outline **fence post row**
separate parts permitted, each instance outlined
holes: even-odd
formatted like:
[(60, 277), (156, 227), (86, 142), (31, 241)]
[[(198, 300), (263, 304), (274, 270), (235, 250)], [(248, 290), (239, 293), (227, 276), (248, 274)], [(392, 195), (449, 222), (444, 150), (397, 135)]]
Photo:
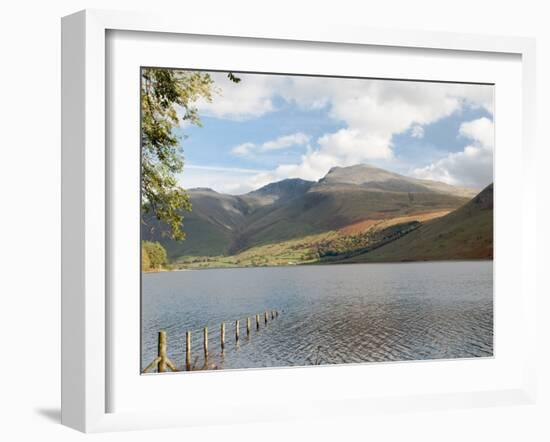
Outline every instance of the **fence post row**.
[[(165, 372), (169, 368), (173, 371), (177, 371), (175, 364), (167, 357), (167, 335), (165, 329), (158, 332), (158, 346), (157, 357), (142, 371), (145, 373), (156, 367), (159, 373)], [(186, 331), (185, 365), (187, 370), (191, 370), (191, 331)], [(208, 357), (208, 327), (203, 327), (203, 346), (205, 361)], [(220, 339), (222, 353), (225, 348), (225, 330), (226, 332), (225, 322), (222, 322), (220, 328)], [(238, 342), (240, 337), (240, 320), (235, 320), (235, 341)], [(251, 326), (251, 317), (246, 317), (246, 330), (247, 336), (250, 336)], [(260, 314), (255, 314), (256, 326), (256, 330), (260, 330)], [(272, 320), (278, 317), (279, 313), (277, 310), (272, 310), (270, 313)], [(268, 311), (264, 311), (264, 321), (267, 325), (269, 317)]]

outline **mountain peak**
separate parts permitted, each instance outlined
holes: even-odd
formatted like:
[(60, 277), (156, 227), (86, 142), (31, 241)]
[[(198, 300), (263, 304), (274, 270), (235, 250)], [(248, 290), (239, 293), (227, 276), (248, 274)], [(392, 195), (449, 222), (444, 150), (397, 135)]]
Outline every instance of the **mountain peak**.
[(370, 182), (382, 182), (391, 179), (397, 179), (401, 178), (406, 179), (408, 178), (368, 164), (357, 164), (352, 166), (342, 167), (332, 167), (326, 175), (318, 182), (327, 183), (351, 184), (360, 185)]
[(287, 201), (300, 196), (307, 192), (315, 182), (305, 180), (298, 178), (290, 178), (279, 181), (270, 183), (260, 188), (245, 195), (245, 198), (249, 198), (254, 199), (257, 204), (264, 205), (271, 204), (277, 201)]
[(359, 164), (345, 167), (333, 167), (329, 171), (318, 183), (323, 186), (332, 186), (351, 185), (383, 191), (415, 193), (435, 192), (467, 197), (471, 197), (478, 193), (473, 190), (454, 186), (440, 182), (428, 180), (423, 180), (394, 173), (369, 164)]
[(330, 168), (327, 174), (328, 175), (336, 173), (339, 173), (343, 171), (348, 171), (371, 170), (384, 170), (370, 164), (362, 163), (361, 164), (357, 164), (349, 166), (334, 166)]
[(282, 191), (291, 190), (296, 190), (297, 188), (301, 188), (310, 187), (313, 183), (313, 182), (305, 180), (298, 178), (290, 178), (279, 181), (270, 183), (250, 193), (278, 193)]
[(214, 190), (214, 189), (207, 187), (194, 187), (196, 188), (191, 188), (187, 190), (190, 192), (202, 192), (215, 193), (219, 193)]

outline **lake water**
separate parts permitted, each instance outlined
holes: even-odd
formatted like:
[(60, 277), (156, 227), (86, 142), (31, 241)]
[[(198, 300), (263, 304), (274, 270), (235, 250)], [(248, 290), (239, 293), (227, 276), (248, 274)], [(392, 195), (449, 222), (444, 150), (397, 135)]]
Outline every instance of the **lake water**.
[[(142, 291), (142, 369), (155, 358), (157, 350), (157, 332), (165, 328), (168, 338), (168, 354), (180, 370), (184, 365), (185, 331), (192, 330), (192, 364), (198, 368), (204, 364), (202, 345), (202, 327), (209, 326), (209, 364), (221, 368), (274, 367), (388, 361), (484, 357), (493, 355), (493, 261), (331, 265), (230, 269), (217, 269), (143, 274)], [(278, 309), (279, 317), (256, 330), (254, 314)], [(226, 349), (221, 355), (219, 327), (222, 321), (226, 321)], [(235, 344), (235, 319), (241, 319), (240, 340)], [(247, 338), (245, 326), (246, 317), (251, 317), (252, 325), (251, 335)]]

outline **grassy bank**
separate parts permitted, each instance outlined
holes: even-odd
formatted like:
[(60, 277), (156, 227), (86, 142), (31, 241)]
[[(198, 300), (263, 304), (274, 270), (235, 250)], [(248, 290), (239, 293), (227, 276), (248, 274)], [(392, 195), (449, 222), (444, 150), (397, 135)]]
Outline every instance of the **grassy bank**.
[(276, 266), (333, 263), (348, 259), (400, 238), (416, 229), (422, 222), (441, 217), (447, 214), (448, 210), (432, 211), (389, 219), (368, 220), (355, 223), (338, 230), (333, 230), (296, 239), (252, 247), (237, 254), (226, 256), (189, 256), (180, 258), (170, 266), (174, 269), (197, 269), (220, 268)]

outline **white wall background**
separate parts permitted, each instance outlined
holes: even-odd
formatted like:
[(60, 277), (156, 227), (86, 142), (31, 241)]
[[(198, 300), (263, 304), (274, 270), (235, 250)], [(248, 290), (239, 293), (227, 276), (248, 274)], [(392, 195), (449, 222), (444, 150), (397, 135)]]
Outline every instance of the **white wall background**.
[[(539, 221), (540, 242), (538, 264), (541, 276), (547, 266), (548, 237), (543, 226), (550, 226), (550, 210), (543, 204), (550, 189), (546, 178), (550, 160), (545, 134), (550, 116), (548, 109), (550, 68), (550, 16), (543, 1), (529, 0), (514, 2), (467, 0), (453, 1), (427, 0), (355, 1), (349, 0), (304, 2), (281, 0), (248, 2), (244, 0), (212, 0), (203, 2), (123, 0), (59, 0), (55, 1), (13, 0), (3, 3), (0, 12), (0, 150), (0, 236), (0, 371), (0, 439), (7, 441), (30, 440), (81, 440), (87, 437), (59, 425), (60, 287), (60, 17), (83, 8), (101, 8), (160, 11), (181, 15), (182, 22), (192, 20), (193, 14), (230, 16), (243, 14), (254, 20), (306, 23), (347, 23), (381, 28), (412, 29), (532, 36), (537, 38), (538, 65), (539, 187), (540, 194)], [(547, 296), (540, 300), (540, 395), (538, 404), (533, 406), (430, 412), (370, 417), (362, 421), (342, 419), (320, 422), (292, 422), (179, 430), (170, 430), (94, 435), (94, 440), (139, 441), (158, 437), (184, 440), (238, 440), (247, 438), (265, 441), (296, 440), (371, 440), (446, 441), (471, 440), (527, 441), (550, 440), (550, 361), (548, 340), (550, 336), (547, 316), (550, 312), (549, 284), (541, 279), (539, 292)]]

